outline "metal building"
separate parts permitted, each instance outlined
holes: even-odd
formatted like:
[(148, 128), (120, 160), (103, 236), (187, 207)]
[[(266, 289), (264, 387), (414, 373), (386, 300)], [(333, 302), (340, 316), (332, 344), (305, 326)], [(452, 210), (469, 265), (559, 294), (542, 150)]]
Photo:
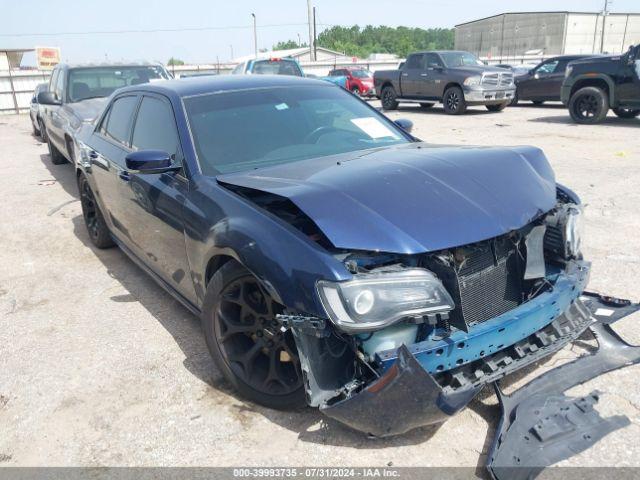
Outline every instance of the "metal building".
[(540, 58), (564, 54), (619, 53), (626, 51), (629, 46), (640, 43), (640, 13), (606, 13), (564, 12), (536, 12), (506, 13), (461, 24), (455, 26), (455, 49), (471, 52), (484, 59), (500, 62), (522, 60), (532, 57)]

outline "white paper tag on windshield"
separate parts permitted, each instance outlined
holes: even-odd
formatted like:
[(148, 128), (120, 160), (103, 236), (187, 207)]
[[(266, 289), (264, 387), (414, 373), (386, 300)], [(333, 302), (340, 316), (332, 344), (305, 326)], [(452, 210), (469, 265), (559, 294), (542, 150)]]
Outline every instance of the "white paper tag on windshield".
[(278, 110), (285, 110), (289, 108), (287, 104), (286, 103), (282, 103), (275, 105), (275, 107)]
[(614, 310), (602, 308), (598, 308), (595, 313), (596, 316), (603, 316), (608, 317), (614, 314)]
[(352, 124), (353, 123), (370, 137), (374, 139), (386, 137), (398, 138), (398, 135), (396, 134), (379, 120), (373, 117), (361, 118), (351, 119)]

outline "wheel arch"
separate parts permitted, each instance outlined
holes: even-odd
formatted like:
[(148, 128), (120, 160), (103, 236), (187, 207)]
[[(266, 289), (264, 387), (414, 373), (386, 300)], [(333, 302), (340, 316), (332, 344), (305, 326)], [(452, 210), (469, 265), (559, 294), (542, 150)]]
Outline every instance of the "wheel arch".
[(571, 87), (570, 98), (580, 89), (586, 87), (595, 87), (603, 89), (607, 93), (610, 107), (614, 107), (617, 101), (615, 95), (615, 86), (612, 80), (608, 76), (600, 74), (595, 74), (591, 75), (578, 76)]

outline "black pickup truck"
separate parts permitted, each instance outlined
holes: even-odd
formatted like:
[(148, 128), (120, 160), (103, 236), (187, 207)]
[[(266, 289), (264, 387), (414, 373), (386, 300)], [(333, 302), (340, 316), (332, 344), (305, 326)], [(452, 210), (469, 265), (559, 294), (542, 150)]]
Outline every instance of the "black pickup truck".
[(564, 81), (561, 89), (561, 100), (569, 109), (570, 115), (575, 122), (583, 124), (593, 124), (601, 122), (607, 115), (610, 107), (619, 118), (633, 118), (640, 115), (640, 44), (629, 48), (628, 52), (623, 55), (590, 58), (571, 62), (567, 68)]
[(486, 66), (471, 53), (459, 51), (428, 51), (410, 54), (401, 69), (397, 70), (378, 71), (374, 72), (374, 85), (377, 97), (381, 99), (383, 108), (387, 110), (396, 109), (399, 102), (411, 102), (418, 103), (425, 108), (430, 108), (437, 102), (443, 102), (445, 113), (452, 114), (463, 114), (468, 106), (485, 105), (489, 111), (501, 111), (510, 103), (515, 93), (515, 89), (513, 73), (505, 69)]

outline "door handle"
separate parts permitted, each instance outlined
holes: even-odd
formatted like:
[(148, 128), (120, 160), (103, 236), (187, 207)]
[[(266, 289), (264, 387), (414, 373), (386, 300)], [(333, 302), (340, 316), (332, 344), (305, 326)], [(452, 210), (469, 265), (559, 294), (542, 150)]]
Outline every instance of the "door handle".
[(118, 175), (121, 180), (129, 182), (128, 181), (130, 180), (130, 176), (128, 171), (123, 171), (120, 171)]
[(421, 77), (425, 77), (429, 76), (425, 73), (420, 74)]
[(409, 75), (406, 73), (402, 73), (403, 78), (404, 77), (407, 77)]

